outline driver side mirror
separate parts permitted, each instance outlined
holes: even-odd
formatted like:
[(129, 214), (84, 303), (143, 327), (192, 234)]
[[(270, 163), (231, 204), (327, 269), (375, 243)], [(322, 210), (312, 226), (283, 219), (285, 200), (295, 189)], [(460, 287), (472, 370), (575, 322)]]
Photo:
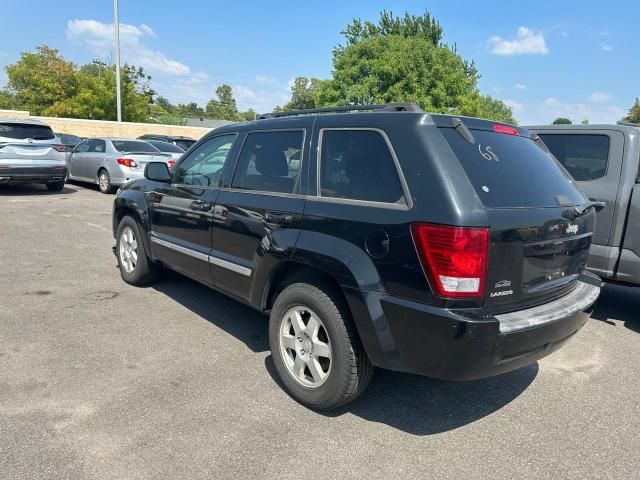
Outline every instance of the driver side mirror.
[(167, 164), (163, 162), (150, 162), (146, 165), (144, 173), (144, 177), (149, 180), (166, 183), (170, 183), (171, 177)]

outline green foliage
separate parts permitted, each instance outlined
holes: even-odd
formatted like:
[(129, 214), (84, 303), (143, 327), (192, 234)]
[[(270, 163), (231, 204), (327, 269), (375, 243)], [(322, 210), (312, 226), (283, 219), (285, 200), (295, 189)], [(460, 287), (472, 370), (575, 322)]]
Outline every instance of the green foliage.
[(295, 78), (291, 87), (292, 96), (291, 100), (282, 107), (282, 110), (310, 109), (317, 107), (316, 100), (321, 80), (314, 78), (309, 78), (300, 76)]
[(633, 106), (629, 110), (627, 116), (622, 119), (623, 122), (630, 123), (640, 124), (640, 99), (636, 98)]
[(553, 120), (552, 124), (572, 124), (572, 121), (569, 119), (565, 117), (557, 117), (557, 118)]
[(460, 108), (465, 98), (474, 93), (477, 77), (469, 75), (461, 58), (446, 48), (437, 47), (421, 38), (394, 36), (380, 36), (363, 40), (348, 47), (334, 58), (333, 80), (320, 83), (318, 100), (321, 105), (383, 103), (409, 101), (418, 103), (425, 110), (435, 112), (449, 112)]
[(158, 106), (162, 108), (165, 112), (169, 113), (173, 113), (174, 109), (174, 107), (169, 101), (169, 100), (161, 96), (159, 96), (155, 99), (154, 103)]
[(462, 99), (461, 105), (455, 112), (461, 115), (482, 118), (517, 125), (517, 121), (513, 116), (512, 109), (502, 101), (494, 98), (488, 95), (482, 95), (474, 93)]
[(208, 116), (204, 109), (196, 104), (195, 102), (192, 102), (188, 104), (179, 104), (173, 108), (173, 113), (180, 116), (184, 117), (203, 118), (208, 118)]
[(452, 49), (442, 42), (444, 33), (442, 27), (426, 10), (422, 17), (405, 13), (404, 17), (395, 17), (392, 12), (382, 11), (377, 23), (355, 19), (342, 32), (346, 39), (346, 46), (338, 45), (333, 52), (333, 74), (331, 79), (324, 80), (302, 77), (296, 78), (292, 87), (292, 98), (286, 105), (275, 109), (289, 110), (329, 106), (400, 102), (415, 102), (426, 111), (474, 116), (516, 124), (511, 108), (500, 100), (480, 94), (477, 87), (479, 76), (474, 63), (466, 61)]
[(247, 111), (243, 112), (240, 113), (240, 117), (245, 121), (252, 121), (256, 119), (259, 114), (255, 111), (253, 109), (249, 108)]
[[(443, 30), (438, 21), (433, 18), (427, 10), (420, 16), (413, 15), (406, 12), (403, 18), (395, 17), (392, 12), (384, 10), (379, 14), (381, 15), (377, 24), (367, 21), (363, 22), (359, 19), (354, 19), (341, 33), (347, 39), (347, 47), (358, 43), (364, 40), (375, 37), (393, 35), (416, 38), (421, 38), (436, 46), (441, 46), (442, 39), (444, 34)], [(336, 50), (340, 51), (345, 48), (339, 46)]]
[[(0, 94), (0, 104), (5, 108), (18, 108), (27, 110), (33, 115), (61, 116), (65, 117), (110, 120), (116, 120), (116, 78), (114, 65), (89, 64), (78, 67), (61, 56), (57, 50), (42, 45), (37, 47), (35, 52), (23, 52), (20, 59), (14, 64), (6, 67), (8, 78), (7, 88)], [(149, 115), (149, 106), (155, 93), (150, 87), (151, 77), (147, 75), (142, 68), (124, 64), (121, 70), (122, 117), (124, 121), (145, 121)]]
[(217, 98), (213, 98), (206, 104), (206, 112), (209, 117), (217, 119), (236, 121), (241, 120), (231, 86), (226, 84), (224, 84), (217, 87), (215, 93)]
[(590, 124), (589, 123), (589, 119), (587, 118), (583, 119), (581, 122), (581, 124), (586, 125)]
[(16, 63), (5, 67), (8, 77), (7, 92), (15, 98), (15, 107), (29, 111), (34, 115), (42, 115), (45, 110), (60, 101), (73, 96), (77, 93), (79, 81), (76, 66), (60, 56), (58, 50), (52, 49), (45, 45), (39, 45), (34, 52), (23, 52), (20, 59)]

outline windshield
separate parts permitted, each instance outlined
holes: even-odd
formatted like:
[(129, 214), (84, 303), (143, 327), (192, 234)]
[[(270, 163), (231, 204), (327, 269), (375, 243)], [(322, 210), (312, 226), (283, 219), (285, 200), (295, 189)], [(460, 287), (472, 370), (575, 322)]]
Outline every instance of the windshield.
[(182, 139), (178, 139), (174, 141), (175, 145), (176, 145), (185, 151), (189, 149), (192, 145), (196, 143), (196, 141), (194, 140)]
[(529, 138), (483, 130), (470, 130), (476, 142), (470, 144), (453, 128), (439, 128), (455, 154), (484, 205), (488, 207), (504, 208), (521, 207), (552, 207), (583, 204), (586, 200), (571, 178), (552, 156), (544, 151)]
[(184, 150), (177, 146), (173, 144), (167, 142), (157, 141), (149, 141), (149, 143), (162, 152), (179, 153), (184, 153)]
[(157, 153), (160, 151), (149, 143), (144, 141), (126, 140), (113, 140), (112, 142), (116, 150), (120, 152), (129, 152), (152, 153)]
[(0, 123), (0, 137), (15, 139), (49, 140), (53, 140), (55, 136), (51, 128), (45, 125), (14, 123)]

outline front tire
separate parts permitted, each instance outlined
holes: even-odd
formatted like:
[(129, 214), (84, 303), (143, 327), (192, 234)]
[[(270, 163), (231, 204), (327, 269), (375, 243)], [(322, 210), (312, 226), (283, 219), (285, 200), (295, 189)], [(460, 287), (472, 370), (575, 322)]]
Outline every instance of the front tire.
[(99, 191), (104, 194), (110, 194), (114, 192), (115, 188), (111, 185), (110, 176), (108, 172), (103, 168), (98, 174), (98, 181)]
[(372, 376), (373, 368), (361, 344), (346, 304), (341, 295), (328, 285), (297, 283), (285, 288), (277, 298), (271, 312), (269, 328), (270, 347), (277, 372), (287, 391), (292, 397), (305, 406), (319, 410), (335, 409), (352, 401), (366, 388)]
[(146, 251), (142, 240), (141, 229), (137, 221), (132, 217), (128, 215), (122, 218), (117, 230), (116, 254), (122, 279), (129, 284), (137, 286), (145, 285), (154, 282), (157, 278), (159, 274), (160, 266), (150, 260)]

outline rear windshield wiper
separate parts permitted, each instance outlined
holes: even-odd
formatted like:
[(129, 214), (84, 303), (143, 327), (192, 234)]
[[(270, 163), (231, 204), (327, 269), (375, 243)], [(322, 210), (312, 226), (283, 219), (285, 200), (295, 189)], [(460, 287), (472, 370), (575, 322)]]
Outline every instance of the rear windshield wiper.
[(588, 212), (593, 207), (597, 213), (606, 207), (606, 203), (601, 201), (590, 201), (581, 205), (578, 205), (566, 210), (562, 215), (570, 220), (573, 220), (583, 215)]
[(470, 144), (474, 144), (475, 140), (471, 132), (468, 128), (463, 122), (460, 118), (452, 118), (452, 124), (458, 134), (465, 140)]

